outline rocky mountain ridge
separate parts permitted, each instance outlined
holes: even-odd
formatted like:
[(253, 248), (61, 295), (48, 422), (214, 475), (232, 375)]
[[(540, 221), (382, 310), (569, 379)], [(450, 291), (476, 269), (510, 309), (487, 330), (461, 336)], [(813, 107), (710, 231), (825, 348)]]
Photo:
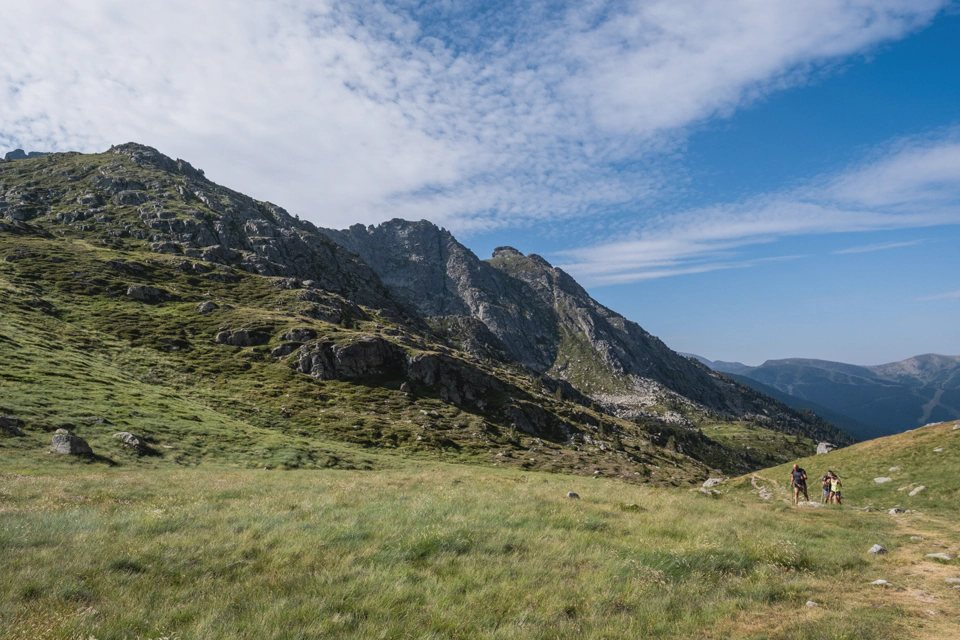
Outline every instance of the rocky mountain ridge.
[(657, 416), (678, 421), (683, 413), (672, 409), (686, 405), (732, 415), (763, 415), (771, 410), (759, 394), (676, 353), (637, 324), (596, 302), (574, 279), (536, 254), (525, 255), (513, 247), (498, 247), (489, 260), (481, 260), (448, 232), (427, 221), (412, 222), (396, 219), (374, 226), (355, 225), (347, 230), (321, 229), (328, 237), (358, 254), (376, 273), (397, 298), (440, 326), (452, 319), (477, 321), (487, 330), (467, 342), (483, 344), (487, 351), (501, 352), (537, 374), (544, 374), (570, 382), (574, 387), (623, 417)]

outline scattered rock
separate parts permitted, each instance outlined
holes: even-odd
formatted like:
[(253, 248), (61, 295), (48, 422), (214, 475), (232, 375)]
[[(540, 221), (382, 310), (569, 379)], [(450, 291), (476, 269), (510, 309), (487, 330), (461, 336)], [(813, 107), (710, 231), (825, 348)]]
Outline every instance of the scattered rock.
[(59, 428), (54, 432), (57, 434), (70, 434), (70, 433), (67, 429), (63, 428)]
[(956, 584), (960, 585), (960, 578), (946, 578), (945, 581), (948, 584)]
[(702, 487), (708, 489), (716, 486), (723, 482), (724, 478), (708, 478), (702, 485)]
[(314, 330), (307, 327), (297, 327), (280, 334), (277, 338), (281, 341), (288, 342), (305, 342), (316, 338), (316, 333)]
[(885, 586), (893, 586), (891, 583), (883, 579), (879, 579), (872, 582), (871, 583), (872, 585)]
[(127, 297), (137, 301), (150, 303), (154, 302), (158, 302), (162, 300), (167, 296), (166, 292), (153, 287), (141, 285), (130, 285), (126, 292)]
[(926, 539), (922, 536), (911, 536), (911, 540), (916, 541), (922, 541)]
[(239, 329), (237, 330), (227, 330), (219, 332), (215, 338), (215, 343), (231, 346), (247, 347), (265, 343), (268, 340), (263, 336), (245, 329)]
[(878, 484), (882, 484), (888, 482), (892, 480), (892, 478), (888, 477), (876, 477), (878, 478), (874, 478), (874, 482)]
[(953, 426), (952, 430), (960, 430), (960, 424), (957, 424)]
[(910, 491), (908, 495), (912, 497), (925, 490), (927, 488), (926, 487), (922, 485), (915, 488), (911, 491)]
[(566, 495), (567, 498), (572, 499), (580, 499), (580, 497), (577, 493), (573, 492), (568, 492)]
[(149, 448), (144, 439), (140, 436), (127, 432), (120, 432), (113, 434), (113, 437), (122, 440), (123, 445), (141, 452), (147, 451)]
[(824, 454), (828, 453), (836, 448), (835, 445), (828, 442), (822, 442), (818, 444), (816, 452), (817, 455)]
[(23, 431), (20, 429), (21, 423), (19, 419), (9, 416), (0, 416), (0, 431), (6, 432), (10, 435), (19, 437), (25, 435)]
[(951, 561), (954, 557), (952, 555), (945, 553), (940, 552), (936, 553), (925, 554), (928, 559), (929, 558), (947, 561)]
[(63, 430), (59, 430), (52, 436), (51, 451), (55, 453), (75, 455), (92, 455), (92, 450), (86, 441)]
[(942, 447), (938, 447), (933, 449), (934, 452), (943, 452), (943, 448)]
[(819, 604), (813, 601), (807, 601), (806, 604), (807, 607), (817, 607), (820, 605)]
[(888, 471), (892, 473), (893, 472), (899, 472), (901, 469), (901, 467), (897, 466), (893, 467), (890, 467)]
[(195, 310), (201, 314), (205, 314), (210, 313), (220, 308), (217, 304), (211, 301), (205, 301), (198, 304)]
[(271, 350), (271, 356), (278, 358), (284, 357), (295, 351), (300, 347), (296, 344), (283, 344)]
[(798, 506), (817, 508), (824, 506), (822, 503), (813, 501), (799, 501)]
[(907, 511), (903, 509), (897, 508), (892, 508), (887, 512), (891, 515), (896, 515), (906, 513)]
[(412, 392), (412, 387), (409, 382), (403, 382), (400, 387), (400, 391), (403, 393), (407, 394), (411, 394)]
[(888, 553), (888, 551), (884, 548), (878, 544), (875, 544), (869, 549), (867, 553), (871, 554), (880, 555)]

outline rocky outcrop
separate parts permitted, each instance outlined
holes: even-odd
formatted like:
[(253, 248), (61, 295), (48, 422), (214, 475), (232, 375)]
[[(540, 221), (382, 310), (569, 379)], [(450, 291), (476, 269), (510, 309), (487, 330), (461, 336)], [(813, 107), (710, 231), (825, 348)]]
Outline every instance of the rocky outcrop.
[(11, 161), (39, 157), (47, 154), (44, 152), (31, 151), (33, 152), (26, 152), (22, 149), (16, 149), (7, 153), (3, 156), (5, 161)]
[(259, 332), (247, 329), (227, 330), (219, 331), (215, 337), (216, 344), (239, 347), (246, 347), (264, 344), (269, 341), (269, 337)]
[(126, 296), (131, 299), (136, 301), (148, 303), (154, 303), (161, 302), (171, 297), (169, 293), (160, 289), (154, 287), (142, 285), (130, 285), (126, 292)]
[(402, 360), (402, 349), (393, 343), (376, 336), (362, 336), (354, 341), (344, 344), (323, 340), (306, 344), (301, 348), (297, 366), (298, 371), (321, 380), (329, 380), (341, 378), (354, 378), (363, 376), (383, 374), (389, 370), (398, 368)]

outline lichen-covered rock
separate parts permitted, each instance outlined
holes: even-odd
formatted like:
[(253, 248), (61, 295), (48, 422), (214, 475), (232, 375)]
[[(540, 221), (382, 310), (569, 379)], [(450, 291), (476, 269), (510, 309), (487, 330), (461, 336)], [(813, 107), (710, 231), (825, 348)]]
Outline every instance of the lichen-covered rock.
[(278, 337), (279, 341), (292, 342), (306, 342), (316, 338), (316, 331), (307, 327), (296, 327), (285, 332), (281, 333)]
[(239, 329), (235, 330), (225, 330), (218, 333), (215, 337), (215, 343), (223, 345), (241, 347), (248, 347), (266, 343), (269, 339), (260, 333), (246, 329)]
[(112, 435), (113, 437), (121, 440), (122, 444), (127, 447), (138, 451), (139, 452), (145, 452), (150, 448), (143, 437), (129, 432), (119, 432)]
[(168, 296), (167, 292), (154, 287), (142, 285), (132, 285), (127, 288), (126, 294), (129, 298), (140, 302), (153, 303), (162, 301)]
[(84, 439), (69, 433), (58, 433), (53, 434), (51, 445), (51, 451), (58, 454), (81, 455), (92, 455), (92, 450)]
[(304, 345), (301, 349), (297, 370), (318, 379), (354, 378), (363, 376), (382, 374), (391, 369), (402, 368), (403, 358), (402, 350), (396, 345), (379, 337), (367, 335), (348, 343), (338, 343), (327, 341), (314, 342)]

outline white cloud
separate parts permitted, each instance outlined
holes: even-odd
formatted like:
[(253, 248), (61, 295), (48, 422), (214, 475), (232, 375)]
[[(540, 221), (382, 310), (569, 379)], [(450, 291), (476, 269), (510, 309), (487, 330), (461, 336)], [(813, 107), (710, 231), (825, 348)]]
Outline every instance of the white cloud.
[[(960, 223), (960, 154), (954, 153), (956, 132), (948, 131), (937, 140), (900, 140), (867, 165), (853, 168), (836, 178), (824, 177), (798, 189), (754, 197), (747, 201), (671, 214), (641, 221), (629, 238), (568, 251), (560, 254), (570, 262), (562, 266), (589, 285), (615, 284), (678, 274), (710, 271), (733, 266), (749, 266), (737, 250), (791, 236), (914, 228)], [(851, 248), (837, 253), (851, 253), (907, 246), (921, 241), (911, 241)]]
[(953, 299), (960, 298), (960, 290), (957, 290), (936, 295), (918, 298), (918, 300), (923, 301), (933, 301), (947, 299)]
[(916, 240), (897, 242), (891, 242), (851, 247), (844, 249), (831, 252), (838, 255), (874, 252), (917, 245), (923, 243), (921, 238)]
[[(520, 3), (490, 9), (484, 3), (269, 0), (167, 0), (147, 4), (122, 0), (35, 0), (5, 4), (0, 34), (0, 145), (38, 150), (102, 150), (114, 143), (136, 140), (192, 161), (221, 183), (280, 204), (320, 224), (339, 225), (394, 217), (427, 217), (457, 229), (485, 228), (594, 213), (649, 199), (663, 184), (650, 155), (670, 147), (690, 124), (726, 114), (779, 88), (803, 82), (817, 66), (904, 36), (930, 22), (948, 0), (720, 0), (570, 3), (566, 10), (547, 3)], [(625, 159), (642, 167), (628, 173), (618, 167)], [(839, 199), (856, 184), (834, 186)]]

